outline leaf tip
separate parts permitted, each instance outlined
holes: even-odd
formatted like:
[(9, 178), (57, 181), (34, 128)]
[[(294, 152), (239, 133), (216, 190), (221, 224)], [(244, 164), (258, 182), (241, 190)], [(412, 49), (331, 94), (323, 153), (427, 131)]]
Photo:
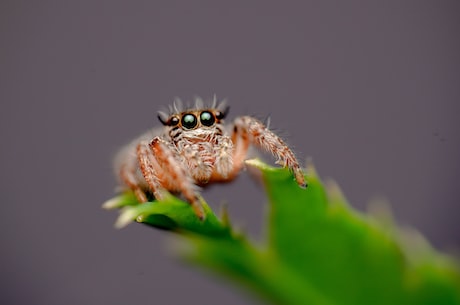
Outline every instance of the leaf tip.
[(314, 178), (314, 179), (318, 179), (319, 176), (317, 171), (314, 165), (312, 158), (307, 158), (306, 163), (306, 168), (305, 170), (309, 179)]
[(120, 197), (116, 197), (112, 198), (103, 203), (102, 208), (108, 210), (119, 208), (121, 205), (122, 199), (121, 201)]
[(379, 223), (385, 227), (391, 228), (397, 226), (392, 211), (391, 206), (389, 202), (386, 198), (378, 196), (370, 200), (367, 209), (367, 213), (375, 219)]
[(228, 210), (228, 206), (229, 205), (226, 204), (222, 205), (220, 216), (223, 226), (227, 227), (231, 227), (231, 225)]
[(329, 199), (330, 204), (335, 204), (348, 205), (348, 202), (343, 193), (340, 187), (334, 180), (329, 179), (325, 181), (325, 185)]
[(245, 162), (247, 165), (255, 167), (261, 170), (268, 169), (268, 166), (259, 159), (258, 158), (254, 158), (254, 159), (245, 160)]
[(134, 209), (129, 208), (125, 208), (121, 213), (115, 223), (115, 228), (120, 229), (125, 227), (137, 218), (138, 216)]

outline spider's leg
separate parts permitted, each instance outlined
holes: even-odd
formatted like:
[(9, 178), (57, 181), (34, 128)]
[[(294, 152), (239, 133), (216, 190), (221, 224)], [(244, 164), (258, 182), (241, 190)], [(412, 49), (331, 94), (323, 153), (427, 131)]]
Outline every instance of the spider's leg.
[(184, 166), (178, 160), (175, 153), (163, 139), (156, 137), (148, 145), (137, 147), (142, 153), (138, 153), (141, 170), (147, 183), (156, 196), (160, 189), (166, 189), (171, 191), (180, 192), (191, 205), (195, 213), (200, 219), (204, 219), (204, 213), (197, 190), (197, 188)]
[(139, 167), (146, 183), (156, 199), (161, 199), (162, 197), (161, 191), (163, 188), (160, 180), (162, 169), (154, 155), (153, 155), (148, 143), (149, 142), (143, 141), (138, 144), (136, 150)]
[(148, 201), (145, 193), (139, 185), (135, 178), (135, 175), (133, 171), (126, 168), (128, 167), (124, 166), (121, 169), (120, 173), (120, 177), (125, 184), (133, 191), (137, 200), (142, 203)]
[(233, 173), (229, 176), (236, 176), (243, 166), (245, 161), (250, 142), (248, 137), (247, 130), (243, 128), (239, 128), (236, 124), (235, 126), (234, 124), (232, 133), (231, 140), (234, 146), (232, 159), (233, 161)]
[(119, 162), (119, 176), (126, 186), (128, 186), (134, 193), (136, 197), (139, 202), (147, 202), (147, 198), (145, 193), (142, 188), (136, 173), (137, 169), (137, 159), (134, 153), (130, 153), (126, 150), (123, 155), (123, 161)]
[(123, 147), (116, 155), (114, 159), (114, 166), (115, 172), (123, 184), (133, 191), (136, 197), (139, 202), (147, 202), (148, 198), (145, 192), (149, 189), (140, 171), (137, 150), (137, 146), (142, 142), (148, 143), (155, 135), (160, 135), (163, 129), (152, 129), (147, 131)]
[(242, 163), (249, 145), (252, 144), (270, 153), (278, 159), (276, 163), (289, 168), (292, 172), (299, 186), (305, 188), (307, 184), (304, 177), (304, 174), (294, 154), (281, 138), (265, 127), (265, 125), (256, 119), (249, 116), (243, 116), (237, 118), (234, 123), (234, 129), (232, 137), (236, 147), (234, 160), (235, 164)]

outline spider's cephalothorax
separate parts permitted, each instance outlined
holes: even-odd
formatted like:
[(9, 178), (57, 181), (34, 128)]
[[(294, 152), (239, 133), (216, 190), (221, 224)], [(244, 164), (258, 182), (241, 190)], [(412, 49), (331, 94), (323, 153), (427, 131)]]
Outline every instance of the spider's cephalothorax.
[(211, 106), (205, 107), (203, 101), (197, 97), (194, 107), (184, 108), (179, 100), (175, 101), (174, 106), (170, 108), (169, 114), (160, 111), (157, 116), (165, 128), (161, 131), (155, 129), (144, 134), (123, 148), (117, 155), (115, 165), (117, 173), (124, 184), (133, 190), (139, 202), (147, 202), (147, 194), (151, 193), (159, 200), (162, 196), (162, 191), (167, 190), (174, 193), (180, 193), (192, 206), (198, 217), (202, 219), (204, 216), (199, 197), (198, 186), (203, 186), (209, 183), (230, 181), (235, 178), (243, 166), (250, 143), (271, 153), (277, 158), (277, 163), (291, 170), (299, 186), (306, 187), (303, 171), (293, 153), (285, 143), (258, 120), (249, 116), (237, 117), (230, 126), (225, 126), (223, 121), (228, 113), (228, 109), (222, 101), (218, 106), (215, 96)]

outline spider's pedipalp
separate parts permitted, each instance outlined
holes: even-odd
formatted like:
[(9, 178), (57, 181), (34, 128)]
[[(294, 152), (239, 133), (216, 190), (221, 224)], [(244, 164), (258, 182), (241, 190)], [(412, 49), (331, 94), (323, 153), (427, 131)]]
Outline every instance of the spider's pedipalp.
[(233, 153), (234, 147), (233, 143), (229, 137), (220, 137), (219, 142), (219, 149), (214, 153), (216, 154), (215, 165), (216, 173), (224, 179), (229, 179), (234, 168)]

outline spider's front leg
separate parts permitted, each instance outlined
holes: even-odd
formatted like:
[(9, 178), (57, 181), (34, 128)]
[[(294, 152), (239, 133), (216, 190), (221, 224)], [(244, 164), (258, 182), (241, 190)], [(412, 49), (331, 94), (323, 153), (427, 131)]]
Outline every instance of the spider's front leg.
[(300, 187), (304, 188), (308, 185), (305, 180), (303, 171), (300, 166), (294, 154), (282, 139), (268, 129), (265, 125), (255, 118), (248, 116), (237, 117), (234, 123), (234, 128), (232, 136), (232, 140), (236, 146), (234, 160), (236, 167), (241, 167), (245, 157), (249, 144), (253, 144), (258, 147), (270, 153), (277, 158), (276, 163), (289, 168), (292, 172), (296, 181)]
[(174, 192), (181, 193), (184, 197), (191, 205), (195, 213), (200, 219), (204, 219), (204, 212), (197, 192), (197, 188), (187, 171), (178, 160), (175, 152), (169, 147), (168, 143), (159, 137), (155, 137), (150, 143), (142, 142), (137, 146), (137, 154), (140, 168), (146, 182), (156, 198), (161, 200), (162, 196), (161, 190), (165, 189)]

